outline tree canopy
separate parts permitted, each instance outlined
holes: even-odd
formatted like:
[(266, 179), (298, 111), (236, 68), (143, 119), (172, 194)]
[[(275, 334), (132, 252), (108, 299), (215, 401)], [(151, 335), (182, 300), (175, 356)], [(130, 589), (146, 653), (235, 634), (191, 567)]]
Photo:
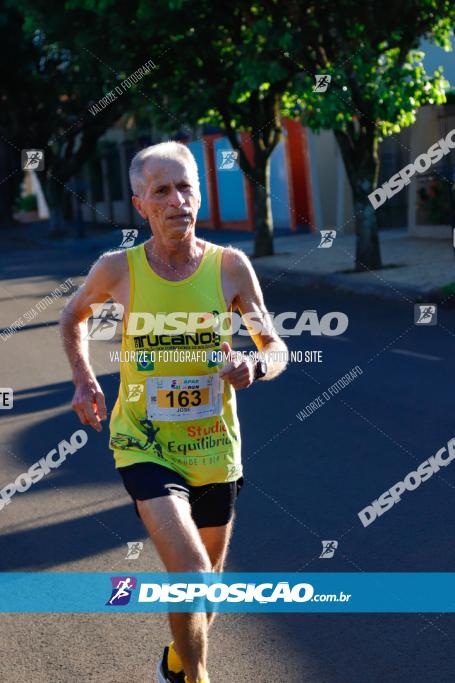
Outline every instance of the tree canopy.
[[(367, 199), (378, 178), (378, 143), (384, 137), (414, 123), (419, 106), (444, 102), (446, 83), (441, 72), (426, 75), (419, 46), (425, 36), (449, 50), (450, 33), (455, 17), (455, 6), (448, 0), (405, 0), (399, 3), (350, 0), (232, 2), (228, 5), (198, 0), (67, 0), (64, 12), (52, 11), (49, 0), (18, 0), (26, 18), (25, 29), (48, 55), (59, 55), (61, 63), (55, 68), (64, 82), (57, 86), (58, 98), (47, 92), (43, 76), (43, 104), (52, 113), (47, 122), (62, 143), (54, 155), (66, 162), (58, 170), (65, 180), (79, 164), (102, 131), (124, 112), (145, 112), (161, 129), (171, 132), (205, 122), (223, 127), (233, 147), (239, 150), (240, 166), (252, 185), (255, 211), (257, 255), (273, 253), (273, 228), (270, 203), (269, 157), (281, 138), (283, 115), (298, 118), (314, 131), (333, 130), (340, 148), (353, 193), (357, 238), (356, 268), (376, 268), (381, 266), (376, 215)], [(91, 120), (88, 107), (151, 58), (157, 66), (152, 75)], [(331, 82), (325, 93), (314, 90), (316, 74), (329, 74)], [(237, 133), (242, 130), (251, 133), (252, 153), (243, 147)], [(39, 86), (33, 91), (33, 102), (39, 101)]]

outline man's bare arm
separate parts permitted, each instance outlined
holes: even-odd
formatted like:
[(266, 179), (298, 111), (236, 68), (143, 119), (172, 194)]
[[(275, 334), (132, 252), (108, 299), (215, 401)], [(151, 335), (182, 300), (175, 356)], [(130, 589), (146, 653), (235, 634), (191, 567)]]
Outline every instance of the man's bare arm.
[[(237, 293), (233, 301), (233, 308), (238, 308), (242, 315), (251, 313), (258, 322), (255, 328), (260, 327), (260, 331), (251, 331), (250, 333), (257, 348), (267, 364), (267, 374), (263, 379), (268, 381), (275, 378), (283, 372), (287, 365), (288, 348), (273, 327), (270, 316), (265, 305), (261, 287), (255, 272), (248, 258), (243, 252), (234, 249), (227, 250), (225, 262), (228, 274), (236, 283)], [(245, 361), (240, 363), (235, 361), (224, 368), (220, 374), (224, 379), (236, 378), (232, 383), (235, 389), (247, 387), (254, 381), (254, 363)]]
[(124, 252), (103, 255), (92, 267), (84, 283), (66, 305), (61, 315), (60, 328), (65, 351), (71, 367), (75, 389), (72, 406), (82, 423), (90, 425), (97, 431), (102, 431), (101, 420), (106, 420), (107, 414), (104, 396), (93, 369), (90, 364), (87, 334), (87, 319), (93, 314), (90, 304), (103, 302), (111, 298), (111, 292), (121, 273), (121, 261), (124, 257)]

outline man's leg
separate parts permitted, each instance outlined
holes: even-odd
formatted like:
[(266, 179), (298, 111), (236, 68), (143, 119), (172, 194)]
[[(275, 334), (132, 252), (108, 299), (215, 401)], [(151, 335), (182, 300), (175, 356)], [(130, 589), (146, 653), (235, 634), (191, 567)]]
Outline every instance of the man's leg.
[(217, 572), (223, 571), (225, 561), (233, 527), (233, 518), (227, 525), (216, 527), (207, 527), (199, 529), (199, 534), (206, 549), (212, 566), (212, 571)]
[[(227, 525), (215, 527), (205, 527), (198, 530), (202, 541), (207, 551), (211, 565), (211, 571), (220, 572), (223, 570), (225, 560), (231, 535), (232, 535), (233, 519)], [(213, 622), (216, 613), (207, 613), (207, 627), (209, 628)], [(177, 645), (174, 641), (171, 646), (176, 655), (181, 659)], [(174, 666), (179, 667), (177, 659)], [(182, 663), (180, 660), (180, 668)]]
[[(191, 516), (190, 504), (179, 497), (172, 495), (143, 501), (137, 500), (137, 506), (142, 520), (168, 572), (210, 572), (212, 568), (210, 558)], [(169, 613), (169, 619), (176, 647), (181, 658), (186, 675), (191, 683), (196, 683), (206, 675), (207, 637), (207, 617), (205, 613)]]
[[(212, 566), (212, 571), (217, 572), (222, 572), (223, 570), (229, 543), (232, 534), (233, 522), (233, 517), (227, 525), (215, 527), (205, 527), (199, 529), (199, 534), (206, 549)], [(212, 624), (216, 613), (207, 613), (207, 623), (208, 627)]]

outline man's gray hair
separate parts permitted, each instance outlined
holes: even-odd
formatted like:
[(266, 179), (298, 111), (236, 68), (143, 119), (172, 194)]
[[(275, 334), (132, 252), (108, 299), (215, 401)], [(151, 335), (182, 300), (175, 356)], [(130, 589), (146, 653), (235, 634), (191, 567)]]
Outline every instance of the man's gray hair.
[(180, 159), (190, 163), (195, 176), (199, 187), (199, 181), (197, 164), (193, 155), (187, 146), (181, 143), (174, 141), (169, 141), (147, 147), (137, 153), (132, 159), (129, 170), (130, 183), (134, 195), (139, 196), (144, 192), (144, 168), (145, 164), (153, 160), (174, 159)]

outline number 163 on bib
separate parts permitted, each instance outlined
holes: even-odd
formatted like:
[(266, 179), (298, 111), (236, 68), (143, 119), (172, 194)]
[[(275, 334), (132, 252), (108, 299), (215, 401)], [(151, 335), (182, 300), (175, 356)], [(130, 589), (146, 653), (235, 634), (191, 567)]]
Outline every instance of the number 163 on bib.
[(199, 419), (222, 415), (223, 403), (222, 403), (224, 384), (217, 374), (199, 376), (183, 377), (149, 377), (146, 382), (147, 396), (147, 415), (150, 420), (167, 421)]

